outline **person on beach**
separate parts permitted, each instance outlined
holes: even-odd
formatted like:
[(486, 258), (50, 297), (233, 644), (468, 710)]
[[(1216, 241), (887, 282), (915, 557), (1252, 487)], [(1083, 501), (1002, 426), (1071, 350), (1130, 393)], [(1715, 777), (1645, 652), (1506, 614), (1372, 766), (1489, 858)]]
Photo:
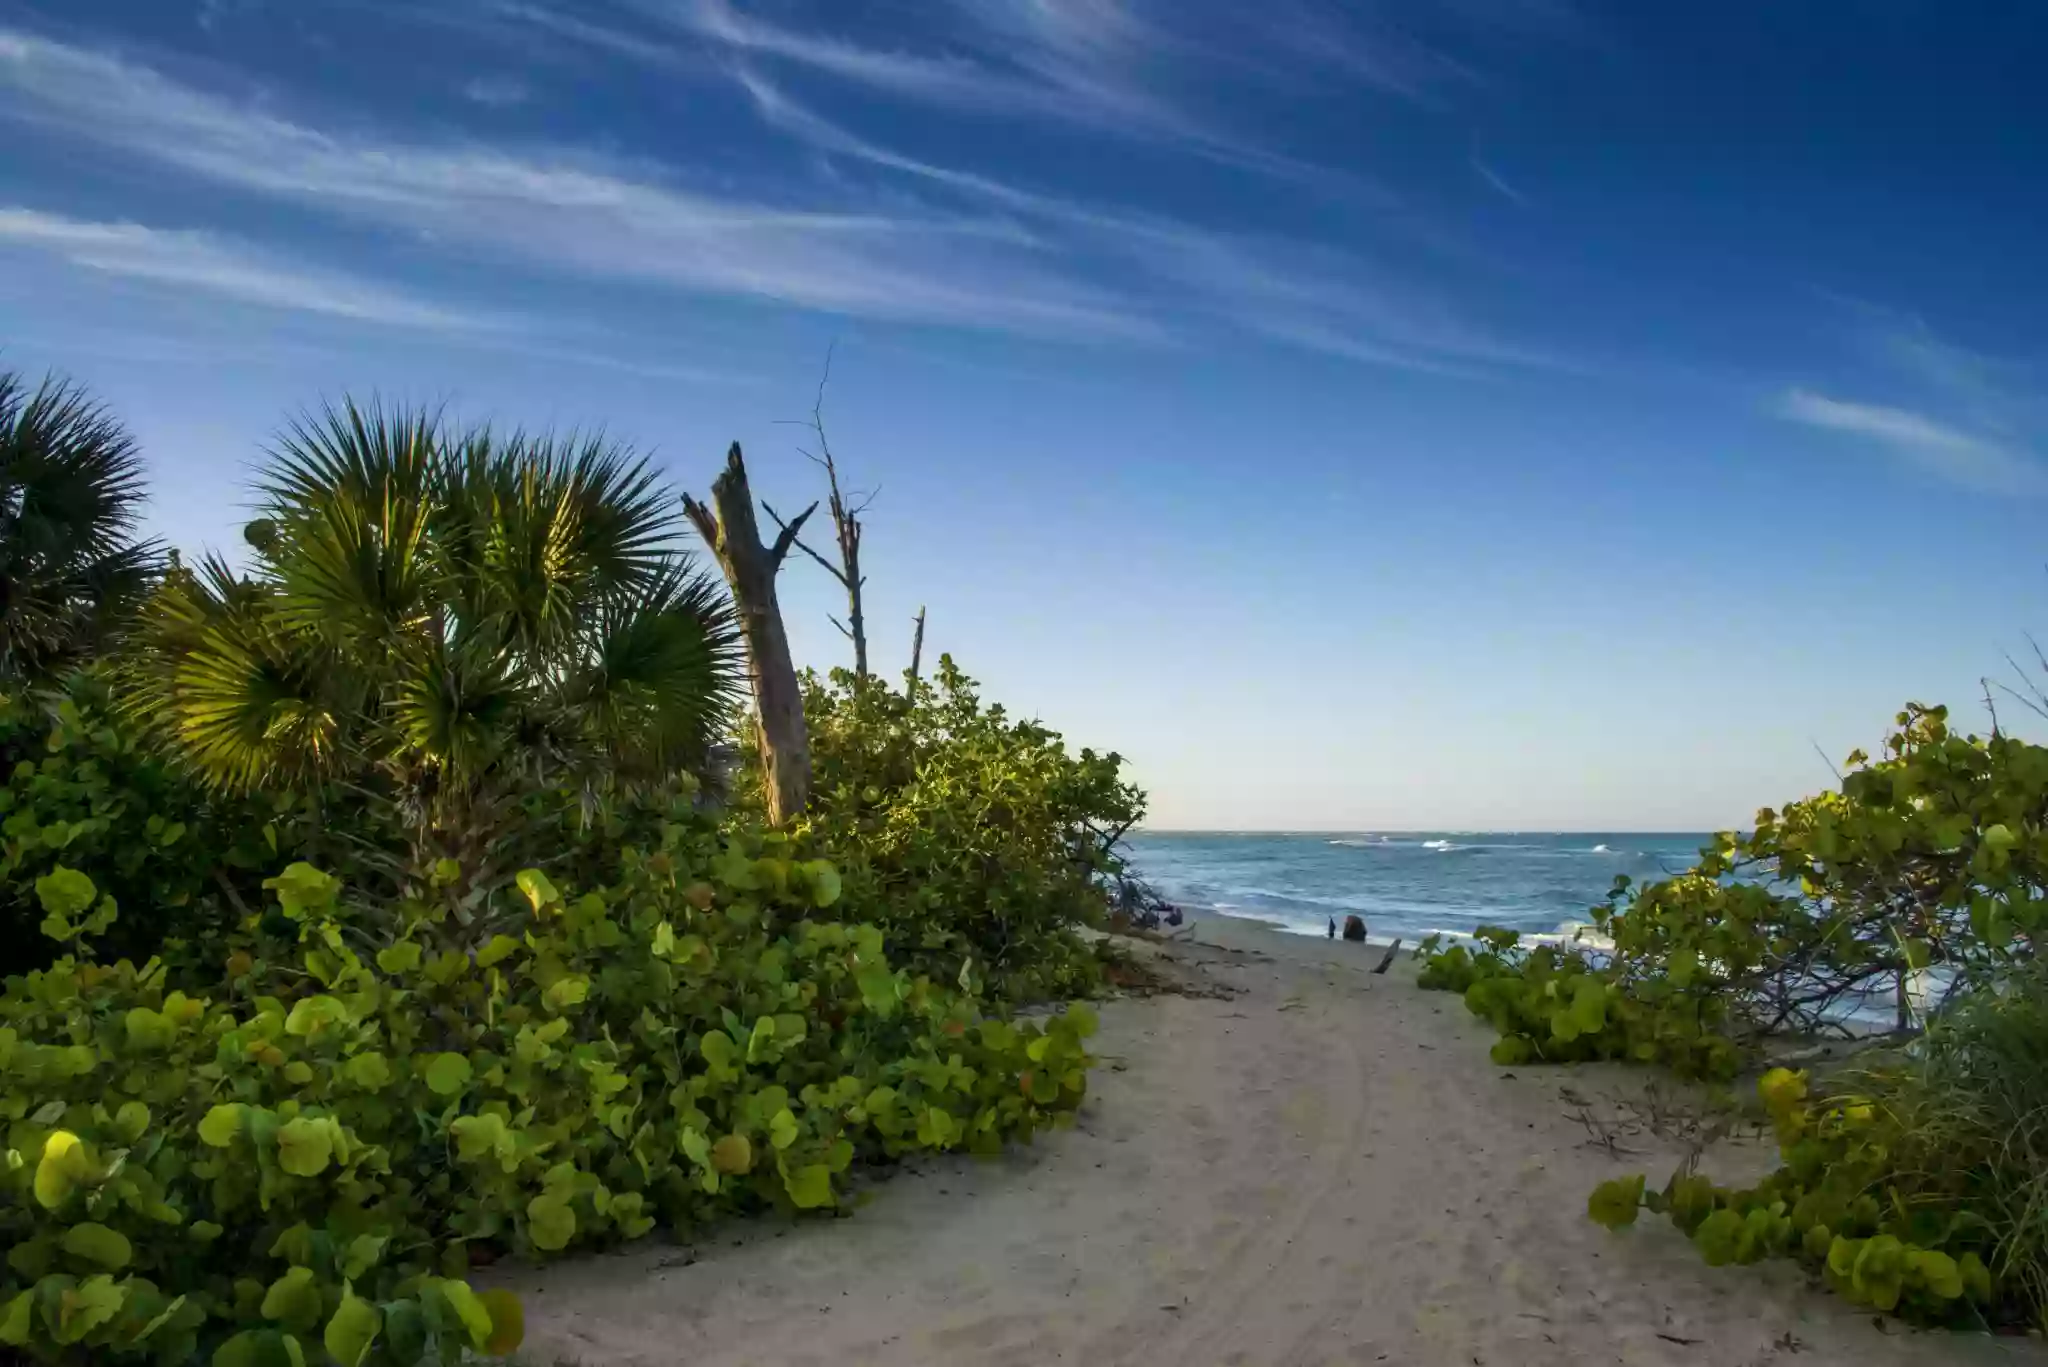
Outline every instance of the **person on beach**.
[(1337, 926), (1334, 916), (1330, 916), (1328, 923), (1327, 938), (1334, 940), (1337, 934)]

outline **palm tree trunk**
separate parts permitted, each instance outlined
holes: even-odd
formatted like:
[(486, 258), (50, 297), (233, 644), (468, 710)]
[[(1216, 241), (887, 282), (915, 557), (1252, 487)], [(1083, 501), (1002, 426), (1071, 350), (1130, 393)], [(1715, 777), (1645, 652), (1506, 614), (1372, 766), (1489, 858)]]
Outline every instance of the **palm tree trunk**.
[(767, 816), (771, 824), (780, 826), (800, 815), (808, 803), (811, 769), (802, 699), (775, 588), (776, 576), (805, 519), (815, 510), (815, 504), (785, 527), (771, 547), (762, 544), (740, 445), (731, 445), (725, 470), (713, 481), (710, 508), (685, 494), (684, 509), (719, 561), (732, 592), (748, 651)]

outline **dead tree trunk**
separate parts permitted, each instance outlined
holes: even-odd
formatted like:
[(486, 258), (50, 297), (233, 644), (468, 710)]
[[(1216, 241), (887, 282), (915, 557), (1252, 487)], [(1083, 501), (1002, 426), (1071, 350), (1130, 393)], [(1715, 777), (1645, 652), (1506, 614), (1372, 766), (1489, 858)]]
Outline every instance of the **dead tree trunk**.
[(686, 494), (682, 500), (687, 515), (719, 561), (730, 587), (748, 651), (764, 797), (769, 822), (779, 827), (801, 814), (807, 804), (812, 776), (802, 698), (775, 589), (777, 573), (805, 520), (815, 511), (815, 503), (783, 528), (772, 546), (762, 544), (740, 445), (732, 444), (725, 470), (713, 481), (710, 508)]
[[(843, 495), (822, 416), (822, 403), (831, 368), (830, 350), (810, 420), (794, 420), (796, 425), (808, 426), (817, 438), (819, 452), (800, 449), (804, 455), (823, 468), (827, 475), (829, 495), (828, 508), (834, 524), (839, 563), (835, 564), (799, 540), (794, 543), (843, 585), (848, 601), (847, 619), (829, 618), (854, 647), (856, 678), (864, 681), (870, 674), (863, 599), (865, 578), (860, 569), (860, 550), (863, 527), (859, 517), (873, 501), (874, 493), (866, 494), (857, 505), (850, 507)], [(785, 523), (765, 501), (762, 506), (785, 533), (798, 524)]]
[(926, 615), (926, 608), (921, 606), (916, 618), (911, 661), (909, 671), (909, 681), (914, 686), (920, 675)]

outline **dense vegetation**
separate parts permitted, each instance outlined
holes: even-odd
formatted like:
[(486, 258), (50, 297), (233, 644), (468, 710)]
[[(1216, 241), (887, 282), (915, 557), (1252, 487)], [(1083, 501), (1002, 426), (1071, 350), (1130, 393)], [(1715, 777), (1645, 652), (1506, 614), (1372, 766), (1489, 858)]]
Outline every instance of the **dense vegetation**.
[(1054, 734), (983, 704), (951, 664), (903, 692), (849, 677), (813, 688), (820, 796), (801, 818), (771, 829), (747, 771), (732, 772), (742, 660), (722, 588), (696, 571), (676, 536), (674, 493), (616, 448), (448, 430), (422, 416), (345, 409), (292, 429), (262, 479), (247, 568), (170, 565), (119, 620), (81, 612), (42, 638), (37, 659), (70, 663), (0, 686), (1, 833), (0, 1151), (0, 1350), (51, 1363), (414, 1364), (510, 1351), (522, 1332), (516, 1300), (470, 1287), (470, 1269), (503, 1256), (541, 1258), (742, 1213), (834, 1209), (854, 1168), (925, 1151), (989, 1152), (1070, 1118), (1087, 1088), (1087, 1007), (1019, 1021), (1011, 1004), (1086, 994), (1100, 969), (1071, 928), (1101, 911), (1109, 834), (1141, 809), (1114, 756), (1069, 755)]
[(1143, 816), (1144, 796), (1121, 777), (1121, 757), (1086, 750), (1070, 755), (1057, 733), (982, 702), (973, 682), (943, 656), (933, 679), (912, 681), (904, 692), (838, 670), (831, 679), (807, 679), (806, 706), (814, 768), (813, 819), (828, 832), (853, 896), (874, 908), (894, 952), (946, 979), (964, 974), (1009, 997), (1070, 996), (1093, 986), (1096, 960), (1070, 933), (1074, 925), (1104, 910), (1103, 884), (1120, 869), (1115, 842)]
[(1638, 1177), (1604, 1185), (1591, 1202), (1593, 1217), (1614, 1226), (1632, 1223), (1639, 1205), (1668, 1214), (1714, 1264), (1781, 1256), (1803, 1259), (1836, 1290), (1868, 1306), (1937, 1322), (2048, 1325), (2048, 985), (2036, 952), (2048, 915), (2048, 749), (1999, 731), (1986, 738), (1954, 733), (1942, 708), (1909, 706), (1877, 761), (1854, 754), (1839, 789), (1759, 815), (1752, 833), (1720, 835), (1691, 871), (1637, 888), (1623, 879), (1593, 917), (1600, 941), (1523, 949), (1510, 932), (1481, 931), (1474, 945), (1426, 945), (1422, 985), (1456, 991), (1502, 1035), (1493, 1055), (1502, 1063), (1612, 1059), (1661, 1063), (1692, 1075), (1725, 1080), (1756, 1064), (1783, 1038), (1839, 1037), (1856, 1062), (1822, 1077), (1773, 1068), (1758, 1086), (1781, 1143), (1782, 1167), (1754, 1188), (1720, 1188), (1688, 1165), (1658, 1192)]

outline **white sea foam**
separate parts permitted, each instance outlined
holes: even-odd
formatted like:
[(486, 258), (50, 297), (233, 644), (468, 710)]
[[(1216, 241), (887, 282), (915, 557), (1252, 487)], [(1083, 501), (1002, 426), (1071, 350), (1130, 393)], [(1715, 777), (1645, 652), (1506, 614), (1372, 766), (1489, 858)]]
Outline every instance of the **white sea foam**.
[(1447, 840), (1438, 839), (1424, 842), (1423, 847), (1429, 849), (1444, 852), (1456, 850), (1461, 847)]

